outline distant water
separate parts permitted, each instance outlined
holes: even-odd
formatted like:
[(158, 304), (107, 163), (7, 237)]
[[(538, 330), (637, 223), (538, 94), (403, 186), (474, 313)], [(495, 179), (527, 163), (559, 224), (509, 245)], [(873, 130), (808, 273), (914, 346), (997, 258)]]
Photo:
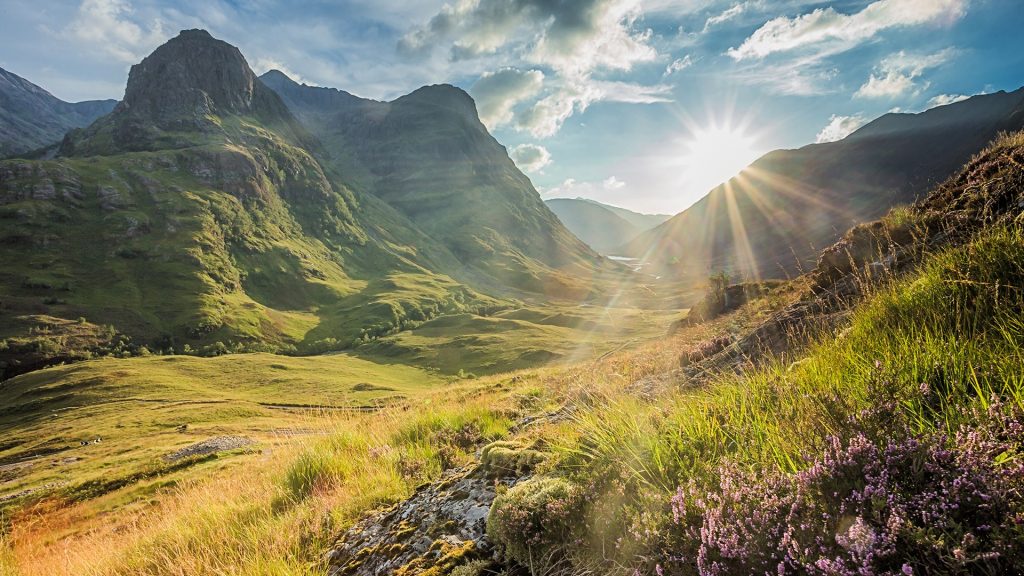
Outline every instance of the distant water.
[(617, 256), (612, 256), (610, 255), (606, 257), (613, 261), (618, 262), (630, 267), (634, 272), (641, 272), (643, 267), (638, 258)]

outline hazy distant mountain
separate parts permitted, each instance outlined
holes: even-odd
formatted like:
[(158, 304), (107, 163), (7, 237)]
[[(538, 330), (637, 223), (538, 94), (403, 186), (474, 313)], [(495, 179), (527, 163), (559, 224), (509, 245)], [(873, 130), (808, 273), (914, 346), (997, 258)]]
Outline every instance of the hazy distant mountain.
[(651, 215), (637, 213), (626, 209), (608, 205), (593, 200), (582, 198), (571, 199), (562, 198), (546, 200), (545, 204), (555, 213), (566, 227), (594, 249), (602, 253), (614, 255), (614, 251), (640, 234), (668, 220), (671, 215)]
[(831, 244), (846, 230), (857, 223), (878, 219), (893, 206), (911, 202), (956, 171), (1000, 132), (1024, 129), (1024, 89), (1010, 93), (1002, 92), (979, 96), (917, 114), (886, 114), (838, 142), (812, 145), (796, 150), (777, 150), (762, 157), (736, 177), (711, 191), (700, 202), (621, 248), (624, 254), (645, 258), (658, 272), (673, 274), (705, 274), (710, 270), (725, 269), (748, 276), (781, 277), (811, 266), (818, 250)]
[(71, 103), (60, 100), (43, 89), (19, 76), (0, 68), (0, 158), (20, 154), (60, 142), (68, 130), (88, 125), (97, 118), (110, 112), (116, 104), (116, 100), (102, 100)]
[(378, 102), (359, 98), (344, 91), (300, 85), (277, 70), (262, 75), (262, 81), (279, 93), (299, 119), (323, 144), (325, 157), (358, 188), (369, 192), (391, 206), (448, 249), (463, 263), (485, 273), (480, 276), (514, 289), (545, 292), (582, 289), (568, 275), (604, 266), (599, 256), (570, 233), (543, 202), (528, 178), (519, 171), (504, 149), (480, 122), (473, 99), (460, 89), (447, 85), (426, 86), (391, 102)]

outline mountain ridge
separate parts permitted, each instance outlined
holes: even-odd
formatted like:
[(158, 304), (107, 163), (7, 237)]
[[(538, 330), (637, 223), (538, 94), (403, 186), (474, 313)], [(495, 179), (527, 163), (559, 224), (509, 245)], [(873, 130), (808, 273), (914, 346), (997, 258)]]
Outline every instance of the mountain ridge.
[(545, 204), (555, 213), (567, 228), (600, 253), (614, 255), (619, 247), (643, 233), (669, 219), (671, 215), (654, 215), (642, 214), (589, 199), (579, 198), (554, 198), (545, 200)]
[(550, 290), (583, 294), (569, 276), (589, 273), (609, 267), (598, 255), (569, 232), (542, 201), (529, 179), (519, 171), (502, 145), (495, 140), (480, 121), (474, 101), (465, 91), (447, 84), (425, 86), (387, 103), (364, 99), (340, 90), (299, 85), (278, 70), (264, 74), (260, 78), (279, 94), (307, 128), (324, 144), (330, 162), (339, 172), (351, 174), (358, 187), (369, 192), (409, 218), (426, 233), (446, 246), (461, 262), (480, 271), (479, 279), (494, 278), (496, 284), (544, 293)]
[(117, 105), (117, 100), (94, 100), (72, 103), (61, 100), (44, 89), (22, 77), (0, 67), (0, 158), (27, 153), (59, 143), (65, 134), (71, 129), (83, 127), (111, 111)]
[(841, 141), (768, 152), (731, 180), (711, 190), (701, 200), (663, 224), (621, 247), (622, 254), (640, 258), (659, 273), (680, 276), (703, 276), (714, 270), (725, 270), (738, 276), (782, 278), (811, 267), (816, 251), (832, 243), (850, 226), (879, 218), (893, 206), (907, 204), (950, 175), (1001, 132), (1024, 128), (1024, 88), (1011, 92), (982, 95), (915, 114), (888, 114), (876, 119)]
[(344, 121), (340, 134), (313, 131), (312, 108), (292, 107), (253, 73), (240, 50), (201, 31), (185, 30), (131, 68), (124, 100), (109, 114), (66, 135), (54, 159), (0, 161), (0, 261), (12, 263), (0, 272), (0, 293), (6, 313), (0, 317), (0, 368), (6, 377), (58, 362), (80, 360), (98, 354), (134, 354), (154, 350), (209, 354), (252, 351), (309, 354), (351, 348), (411, 328), (447, 313), (489, 313), (514, 304), (514, 298), (586, 300), (600, 296), (602, 276), (623, 273), (575, 238), (542, 203), (536, 191), (478, 119), (474, 102), (465, 92), (448, 85), (427, 86), (387, 104), (368, 101), (337, 91), (301, 88), (311, 107), (351, 102), (355, 107), (325, 114)]

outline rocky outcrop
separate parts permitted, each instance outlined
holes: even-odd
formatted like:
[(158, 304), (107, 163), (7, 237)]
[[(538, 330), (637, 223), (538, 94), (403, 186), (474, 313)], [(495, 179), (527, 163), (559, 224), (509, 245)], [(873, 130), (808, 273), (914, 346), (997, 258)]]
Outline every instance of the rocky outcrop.
[(305, 134), (278, 95), (259, 81), (237, 48), (213, 37), (203, 30), (185, 30), (131, 68), (124, 98), (107, 117), (87, 129), (71, 132), (60, 145), (59, 156), (105, 155), (127, 151), (179, 148), (195, 144), (198, 140), (189, 133), (217, 132), (222, 129), (221, 122), (228, 116), (248, 116), (300, 139)]
[(418, 574), (434, 568), (441, 573), (474, 560), (487, 559), (493, 555), (486, 534), (486, 520), (498, 486), (511, 486), (522, 480), (513, 473), (489, 474), (486, 465), (474, 465), (445, 473), (440, 481), (420, 487), (414, 495), (386, 511), (366, 518), (343, 535), (337, 547), (330, 554), (331, 576), (375, 576), (385, 574)]
[(174, 462), (191, 457), (198, 457), (243, 448), (255, 444), (251, 439), (239, 436), (219, 436), (202, 441), (185, 447), (162, 457), (167, 462)]
[[(546, 458), (542, 452), (514, 441), (496, 441), (479, 450), (478, 463), (445, 472), (438, 481), (419, 487), (411, 497), (386, 510), (369, 515), (341, 536), (335, 548), (329, 554), (330, 576), (377, 576), (387, 574), (447, 574), (454, 568), (472, 563), (498, 566), (499, 560), (487, 535), (487, 517), (497, 494), (530, 478), (535, 467)], [(564, 420), (568, 412), (563, 410), (524, 419), (516, 426), (518, 430), (543, 422)]]
[(213, 37), (204, 30), (185, 30), (131, 68), (124, 99), (114, 112), (118, 115), (127, 115), (149, 119), (166, 128), (185, 126), (191, 121), (202, 122), (205, 115), (246, 115), (263, 116), (269, 119), (281, 119), (289, 114), (277, 95), (260, 83), (237, 48)]

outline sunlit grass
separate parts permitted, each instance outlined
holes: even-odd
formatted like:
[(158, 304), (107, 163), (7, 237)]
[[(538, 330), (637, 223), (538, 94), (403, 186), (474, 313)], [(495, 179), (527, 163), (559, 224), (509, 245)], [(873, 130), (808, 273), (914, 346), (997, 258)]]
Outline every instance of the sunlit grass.
[(443, 468), (467, 463), (478, 444), (506, 436), (512, 423), (502, 394), (481, 395), (479, 387), (455, 385), (443, 395), (429, 396), (414, 408), (388, 410), (375, 415), (339, 414), (324, 429), (325, 434), (274, 446), (256, 460), (208, 480), (194, 479), (136, 513), (120, 510), (116, 527), (110, 530), (93, 521), (91, 530), (62, 540), (59, 536), (69, 523), (88, 521), (80, 504), (58, 513), (51, 509), (34, 519), (29, 511), (18, 515), (5, 538), (1, 565), (12, 574), (36, 575), (79, 574), (114, 575), (142, 574), (151, 575), (202, 574), (263, 575), (324, 574), (327, 544), (365, 511), (407, 497), (417, 484), (438, 477)]

